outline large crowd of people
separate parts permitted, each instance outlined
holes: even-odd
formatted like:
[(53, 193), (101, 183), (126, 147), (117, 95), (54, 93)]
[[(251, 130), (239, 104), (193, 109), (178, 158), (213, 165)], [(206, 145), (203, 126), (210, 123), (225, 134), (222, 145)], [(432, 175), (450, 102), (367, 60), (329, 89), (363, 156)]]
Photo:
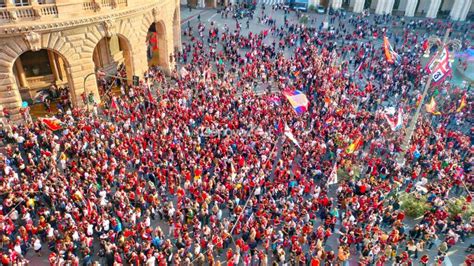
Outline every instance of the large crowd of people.
[[(373, 24), (364, 16), (333, 14), (334, 30), (325, 30), (286, 20), (280, 25), (263, 12), (258, 19), (269, 26), (260, 32), (241, 34), (241, 27), (219, 29), (216, 25), (197, 24), (198, 35), (190, 24), (184, 30), (186, 38), (182, 51), (174, 55), (178, 66), (169, 79), (157, 68), (151, 67), (138, 86), (123, 86), (120, 95), (106, 93), (103, 107), (90, 112), (65, 106), (58, 116), (64, 128), (53, 132), (38, 120), (3, 127), (1, 136), (5, 146), (0, 163), (0, 252), (2, 265), (28, 265), (27, 252), (47, 256), (51, 265), (263, 265), (349, 265), (349, 261), (357, 261), (361, 265), (384, 265), (441, 264), (450, 248), (462, 242), (468, 242), (472, 234), (473, 218), (451, 214), (447, 207), (452, 198), (461, 198), (464, 211), (470, 208), (472, 187), (469, 119), (471, 104), (454, 112), (466, 91), (452, 87), (448, 81), (429, 92), (445, 96), (438, 106), (442, 115), (421, 115), (403, 166), (396, 162), (410, 116), (419, 103), (420, 88), (426, 81), (420, 60), (424, 36), (413, 29), (420, 28), (439, 33), (448, 26), (462, 28), (466, 26), (433, 21), (401, 24), (401, 34), (392, 38), (402, 59), (399, 66), (387, 63), (373, 36), (389, 35), (390, 16), (378, 17)], [(307, 111), (298, 116), (280, 93), (285, 90), (301, 90), (311, 102)], [(412, 194), (429, 207), (419, 220), (408, 218), (399, 194)], [(387, 105), (404, 112), (402, 129), (392, 131), (384, 115)], [(284, 123), (289, 126), (300, 147), (282, 137)], [(339, 176), (337, 184), (328, 185), (328, 179), (336, 166)], [(353, 151), (345, 149), (358, 138), (362, 145)], [(468, 37), (461, 36), (466, 47), (470, 45)], [(430, 256), (427, 251), (437, 249), (437, 256)], [(472, 257), (466, 256), (466, 263), (472, 263)]]

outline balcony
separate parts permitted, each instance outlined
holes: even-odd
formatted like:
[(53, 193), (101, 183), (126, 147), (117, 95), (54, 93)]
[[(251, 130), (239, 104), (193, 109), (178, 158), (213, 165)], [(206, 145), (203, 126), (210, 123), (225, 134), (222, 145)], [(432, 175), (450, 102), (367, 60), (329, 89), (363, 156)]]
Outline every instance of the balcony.
[[(36, 21), (49, 21), (56, 18), (63, 20), (80, 17), (95, 15), (99, 12), (104, 13), (111, 12), (120, 9), (127, 8), (130, 0), (81, 0), (65, 1), (57, 0), (56, 3), (48, 4), (39, 4), (37, 1), (31, 0), (29, 4), (22, 6), (15, 6), (15, 4), (0, 5), (0, 27), (9, 24)], [(135, 2), (142, 4), (144, 0), (136, 0), (132, 3), (136, 4)]]
[(34, 20), (39, 19), (43, 17), (57, 17), (58, 13), (57, 6), (54, 4), (43, 4), (45, 5), (31, 6), (23, 6), (5, 7), (0, 9), (0, 24), (19, 21), (30, 20)]

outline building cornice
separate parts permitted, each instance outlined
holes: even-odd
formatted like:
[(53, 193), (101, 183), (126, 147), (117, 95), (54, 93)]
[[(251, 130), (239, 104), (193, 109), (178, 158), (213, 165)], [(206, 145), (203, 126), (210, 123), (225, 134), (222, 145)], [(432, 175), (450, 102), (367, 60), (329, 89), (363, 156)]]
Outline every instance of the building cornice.
[(61, 31), (77, 27), (80, 27), (103, 22), (135, 15), (141, 13), (147, 12), (155, 7), (156, 11), (161, 4), (157, 3), (153, 3), (132, 7), (127, 7), (126, 9), (109, 12), (103, 15), (97, 15), (79, 19), (71, 19), (59, 21), (51, 21), (42, 23), (37, 21), (31, 21), (31, 24), (24, 23), (16, 25), (12, 24), (0, 26), (0, 38), (8, 37), (21, 36), (26, 33), (33, 31), (37, 33), (56, 31)]

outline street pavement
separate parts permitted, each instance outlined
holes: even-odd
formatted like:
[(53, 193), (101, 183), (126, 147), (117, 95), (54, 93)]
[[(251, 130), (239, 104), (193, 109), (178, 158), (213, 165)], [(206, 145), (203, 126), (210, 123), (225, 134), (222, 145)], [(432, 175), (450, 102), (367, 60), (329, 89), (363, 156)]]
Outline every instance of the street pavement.
[[(226, 25), (232, 31), (236, 29), (236, 19), (224, 18), (214, 10), (202, 10), (198, 9), (190, 12), (188, 9), (182, 9), (182, 30), (186, 29), (188, 20), (194, 26), (193, 36), (199, 36), (198, 31), (195, 25), (200, 22), (204, 23), (207, 30), (210, 26), (211, 22), (222, 30)], [(460, 265), (464, 262), (466, 255), (465, 250), (474, 240), (470, 239), (465, 243), (459, 243), (449, 251), (443, 264), (447, 266), (454, 265)], [(258, 33), (264, 30), (270, 29), (270, 26), (258, 22), (257, 16), (261, 16), (262, 12), (261, 5), (258, 5), (254, 17), (249, 24), (250, 26), (247, 30), (246, 25), (247, 18), (238, 21), (241, 25), (241, 34), (246, 36), (249, 32)], [(300, 20), (295, 13), (285, 14), (280, 10), (273, 10), (270, 6), (266, 6), (264, 14), (276, 20), (276, 26), (284, 25), (285, 16), (292, 23), (296, 23)], [(325, 15), (313, 13), (306, 13), (312, 24), (307, 26), (318, 27), (325, 20)], [(337, 231), (330, 237), (326, 243), (327, 248), (333, 250), (337, 253), (338, 245), (338, 239), (340, 235)], [(424, 254), (428, 254), (432, 263), (437, 254), (437, 247), (435, 246), (430, 250), (419, 254), (419, 258)], [(359, 254), (354, 247), (351, 251), (350, 265), (357, 265)], [(369, 41), (374, 43), (376, 47), (382, 47), (382, 41), (379, 39), (371, 39), (362, 40), (362, 42)], [(294, 49), (286, 49), (283, 53), (287, 56), (291, 56)], [(418, 221), (409, 219), (406, 224), (411, 227)], [(454, 37), (463, 37), (463, 32), (453, 32)], [(257, 93), (265, 91), (266, 86), (258, 86)], [(335, 198), (335, 191), (337, 187), (335, 185), (329, 195)], [(271, 43), (273, 40), (269, 33), (265, 43)], [(189, 41), (189, 37), (183, 36), (181, 41), (185, 42)], [(393, 30), (396, 33), (400, 33), (402, 28)], [(404, 247), (399, 247), (399, 252), (404, 251)], [(349, 70), (356, 71), (352, 65)], [(315, 228), (320, 225), (321, 221), (318, 221)], [(375, 19), (368, 18), (373, 24)], [(347, 19), (350, 17), (351, 13), (347, 13)], [(198, 20), (197, 14), (200, 14), (200, 20)], [(415, 266), (419, 262), (415, 259)], [(350, 24), (345, 24), (351, 29)], [(437, 244), (441, 243), (438, 240)], [(385, 103), (388, 105), (392, 103)]]
[[(229, 18), (224, 18), (216, 10), (210, 9), (194, 9), (190, 11), (187, 7), (182, 7), (181, 13), (182, 19), (182, 29), (186, 28), (188, 23), (193, 26), (194, 32), (194, 36), (198, 36), (197, 25), (199, 21), (205, 24), (207, 29), (212, 22), (222, 30), (225, 25), (232, 31), (236, 28), (236, 20)], [(460, 265), (464, 262), (466, 254), (465, 250), (473, 240), (469, 238), (468, 243), (460, 243), (451, 249), (446, 257), (444, 265), (448, 266), (453, 265)], [(249, 24), (251, 26), (247, 29), (245, 24), (247, 20), (240, 20), (242, 34), (246, 35), (250, 32), (256, 33), (269, 28), (269, 26), (258, 22), (257, 16), (261, 16), (262, 12), (261, 5), (258, 5), (254, 18)], [(265, 14), (276, 20), (276, 25), (283, 25), (285, 16), (289, 19), (290, 23), (294, 23), (298, 22), (298, 17), (293, 13), (285, 15), (283, 11), (273, 10), (270, 6), (266, 6), (265, 10)], [(31, 249), (26, 256), (31, 262), (31, 265), (48, 265), (47, 252), (46, 244), (44, 244), (42, 257), (37, 257)], [(334, 234), (329, 238), (325, 245), (329, 249), (334, 250), (337, 254), (338, 244), (338, 239), (340, 235), (336, 229)], [(324, 21), (324, 15), (312, 14), (307, 14), (313, 26), (317, 27)], [(161, 227), (166, 234), (170, 231), (167, 222), (159, 220), (153, 220), (152, 225)], [(350, 265), (357, 265), (359, 254), (354, 247), (351, 251)], [(430, 256), (431, 260), (436, 257), (437, 250), (434, 246), (430, 251), (421, 253), (419, 257), (426, 253)], [(261, 94), (267, 88), (268, 84), (260, 84), (257, 87), (257, 94)], [(332, 186), (331, 192), (330, 196), (335, 197), (336, 186)], [(293, 49), (286, 49), (285, 56), (291, 56)], [(102, 260), (95, 254), (94, 259), (99, 261), (100, 265), (104, 265)], [(182, 42), (189, 42), (189, 37), (182, 35)], [(281, 0), (259, 0), (265, 3), (275, 1), (283, 1)], [(224, 256), (215, 258), (223, 262), (225, 261)], [(270, 34), (266, 41), (271, 44), (272, 40)], [(96, 254), (98, 250), (98, 243), (94, 244)], [(315, 228), (321, 224), (318, 218)], [(413, 224), (417, 221), (409, 221), (408, 224)], [(405, 250), (401, 246), (398, 251)], [(272, 256), (268, 256), (271, 262)], [(171, 201), (176, 201), (172, 197)], [(197, 17), (200, 16), (200, 21)], [(208, 31), (205, 31), (206, 36)]]

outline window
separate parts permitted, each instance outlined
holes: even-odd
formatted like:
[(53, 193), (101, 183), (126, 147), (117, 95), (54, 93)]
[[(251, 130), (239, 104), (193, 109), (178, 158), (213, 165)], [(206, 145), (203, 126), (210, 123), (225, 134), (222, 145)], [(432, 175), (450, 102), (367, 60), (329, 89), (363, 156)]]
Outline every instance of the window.
[(28, 6), (29, 4), (29, 0), (15, 0), (15, 5), (18, 6)]
[(20, 57), (24, 70), (26, 77), (33, 77), (51, 75), (52, 73), (49, 59), (47, 50), (43, 49), (36, 52), (28, 51), (21, 55)]
[(0, 0), (0, 7), (6, 7), (5, 0)]

